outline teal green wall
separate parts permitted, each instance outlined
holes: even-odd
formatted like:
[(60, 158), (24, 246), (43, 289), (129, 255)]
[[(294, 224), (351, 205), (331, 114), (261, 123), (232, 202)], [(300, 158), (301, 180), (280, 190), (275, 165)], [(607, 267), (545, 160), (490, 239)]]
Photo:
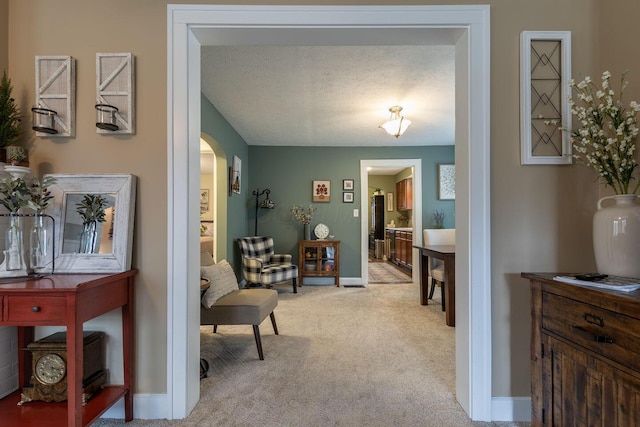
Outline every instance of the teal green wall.
[[(234, 155), (242, 159), (242, 187), (240, 195), (234, 194), (228, 198), (227, 215), (227, 252), (236, 272), (240, 271), (241, 262), (236, 238), (254, 234), (256, 197), (252, 195), (252, 191), (270, 189), (270, 197), (276, 204), (275, 209), (258, 209), (258, 234), (275, 236), (275, 252), (292, 253), (297, 263), (297, 241), (303, 237), (303, 227), (292, 218), (290, 209), (295, 203), (307, 207), (311, 202), (312, 180), (331, 180), (331, 201), (327, 203), (312, 203), (317, 209), (312, 221), (312, 227), (321, 222), (329, 226), (331, 234), (341, 241), (341, 277), (360, 277), (361, 266), (360, 243), (360, 217), (353, 217), (353, 209), (360, 209), (360, 160), (391, 159), (422, 159), (422, 220), (424, 228), (431, 227), (434, 209), (445, 210), (445, 228), (455, 227), (454, 201), (437, 201), (437, 164), (442, 163), (454, 163), (454, 146), (420, 147), (283, 147), (249, 146), (221, 115), (205, 96), (201, 96), (202, 131), (214, 138), (223, 149), (227, 159), (227, 167), (232, 165)], [(354, 179), (354, 203), (342, 203), (342, 179)], [(421, 212), (414, 206), (416, 214)]]
[(201, 96), (201, 130), (215, 139), (224, 151), (227, 161), (227, 185), (228, 183), (228, 167), (232, 166), (234, 154), (242, 160), (241, 189), (241, 194), (234, 194), (228, 198), (227, 211), (227, 251), (229, 262), (233, 265), (236, 272), (241, 272), (241, 262), (238, 248), (235, 241), (238, 237), (248, 235), (247, 222), (248, 212), (246, 208), (246, 198), (248, 189), (250, 161), (248, 153), (248, 145), (230, 125), (206, 97)]
[[(454, 227), (454, 201), (437, 201), (437, 164), (442, 163), (454, 163), (454, 146), (422, 147), (348, 147), (301, 147), (249, 146), (249, 190), (243, 193), (244, 209), (247, 214), (246, 229), (253, 235), (255, 216), (255, 198), (250, 191), (270, 189), (270, 197), (276, 204), (275, 209), (258, 209), (258, 234), (275, 236), (276, 252), (292, 253), (297, 262), (297, 242), (303, 236), (303, 226), (292, 218), (290, 210), (294, 204), (308, 206), (311, 202), (312, 180), (331, 180), (331, 201), (327, 203), (312, 203), (317, 209), (312, 221), (312, 226), (320, 222), (327, 224), (331, 234), (341, 241), (341, 277), (360, 277), (361, 266), (360, 245), (360, 218), (353, 217), (353, 209), (360, 208), (360, 160), (389, 159), (422, 159), (422, 195), (423, 199), (422, 216), (423, 226), (431, 226), (434, 209), (442, 209), (446, 212), (445, 227)], [(355, 203), (342, 203), (342, 179), (354, 179)], [(229, 232), (229, 239), (238, 237)]]

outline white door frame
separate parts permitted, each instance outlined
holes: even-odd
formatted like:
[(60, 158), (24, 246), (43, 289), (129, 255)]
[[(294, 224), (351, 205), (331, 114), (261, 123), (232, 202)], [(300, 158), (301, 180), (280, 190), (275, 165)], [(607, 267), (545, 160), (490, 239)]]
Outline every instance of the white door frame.
[[(361, 206), (361, 276), (362, 284), (368, 284), (368, 247), (369, 241), (368, 237), (369, 233), (368, 225), (370, 196), (368, 190), (368, 173), (367, 171), (369, 167), (392, 167), (413, 168), (413, 183), (412, 187), (413, 197), (412, 196), (413, 203), (416, 208), (412, 210), (412, 224), (414, 240), (414, 244), (422, 243), (417, 238), (422, 229), (422, 168), (421, 159), (378, 159), (374, 160), (360, 160)], [(419, 268), (412, 268), (412, 283), (419, 283)], [(418, 251), (412, 248), (412, 265), (416, 266), (419, 265), (418, 256)]]
[(488, 5), (434, 6), (232, 6), (210, 5), (168, 5), (167, 22), (168, 189), (167, 312), (167, 419), (185, 418), (197, 403), (199, 396), (199, 379), (197, 361), (199, 356), (198, 275), (199, 168), (188, 168), (198, 160), (200, 128), (200, 45), (211, 44), (211, 37), (225, 44), (243, 37), (242, 29), (282, 31), (295, 31), (298, 36), (306, 29), (355, 30), (382, 28), (424, 29), (429, 28), (460, 28), (465, 32), (456, 45), (456, 64), (465, 64), (466, 81), (460, 81), (456, 68), (456, 98), (462, 96), (468, 108), (456, 108), (456, 192), (464, 202), (456, 202), (456, 221), (458, 245), (456, 304), (456, 397), (472, 420), (491, 421), (492, 382), (491, 331), (489, 138), (490, 120), (490, 9)]

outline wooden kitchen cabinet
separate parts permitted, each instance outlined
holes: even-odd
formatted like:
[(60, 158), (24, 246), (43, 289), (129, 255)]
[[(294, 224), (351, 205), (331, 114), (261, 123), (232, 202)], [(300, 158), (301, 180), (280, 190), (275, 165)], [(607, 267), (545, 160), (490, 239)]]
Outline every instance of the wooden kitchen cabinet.
[(394, 240), (395, 252), (392, 262), (408, 271), (412, 271), (412, 251), (413, 241), (412, 237), (413, 235), (412, 231), (395, 230), (395, 236)]
[(607, 426), (618, 427), (640, 425), (640, 291), (624, 292), (575, 285), (554, 281), (554, 274), (541, 274), (523, 273), (522, 277), (530, 280), (532, 322), (531, 323), (532, 426)]
[(406, 178), (396, 183), (396, 210), (401, 211), (412, 210), (412, 178)]

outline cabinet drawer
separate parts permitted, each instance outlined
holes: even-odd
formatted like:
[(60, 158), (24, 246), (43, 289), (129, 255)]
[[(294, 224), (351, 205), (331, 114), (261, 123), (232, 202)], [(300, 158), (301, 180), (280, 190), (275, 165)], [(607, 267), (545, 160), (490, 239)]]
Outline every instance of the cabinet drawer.
[(28, 321), (35, 324), (38, 322), (64, 322), (66, 318), (66, 298), (62, 297), (26, 297), (10, 296), (5, 298), (4, 305), (4, 321), (13, 322)]
[(555, 333), (564, 338), (627, 366), (636, 366), (640, 356), (640, 320), (635, 318), (609, 311), (578, 301), (543, 291), (542, 316), (542, 325), (544, 329)]

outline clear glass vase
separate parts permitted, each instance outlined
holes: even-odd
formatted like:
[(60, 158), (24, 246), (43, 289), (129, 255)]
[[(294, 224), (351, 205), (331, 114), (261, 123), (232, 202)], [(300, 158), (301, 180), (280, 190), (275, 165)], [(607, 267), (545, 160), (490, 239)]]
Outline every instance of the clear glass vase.
[(84, 224), (80, 239), (79, 253), (87, 253), (89, 254), (96, 253), (97, 233), (97, 224), (95, 221), (87, 223)]
[(44, 224), (44, 217), (41, 215), (35, 215), (33, 226), (30, 232), (30, 269), (38, 269), (43, 268), (47, 265), (48, 259), (48, 231)]
[(24, 263), (23, 248), (23, 236), (19, 215), (10, 215), (9, 220), (10, 221), (8, 229), (6, 231), (6, 258), (5, 262), (6, 270), (9, 271), (21, 270), (25, 267)]

